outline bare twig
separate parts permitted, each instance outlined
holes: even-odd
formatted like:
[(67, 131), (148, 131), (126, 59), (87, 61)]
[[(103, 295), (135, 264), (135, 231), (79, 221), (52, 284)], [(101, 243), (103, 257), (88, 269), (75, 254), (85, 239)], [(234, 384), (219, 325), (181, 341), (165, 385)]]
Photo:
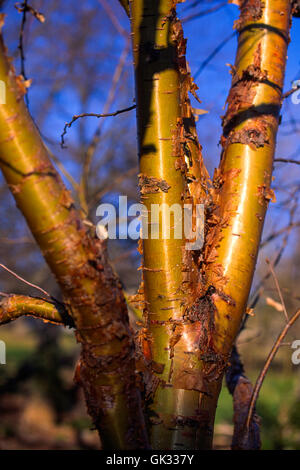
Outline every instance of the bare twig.
[(121, 35), (126, 38), (130, 37), (129, 36), (129, 33), (122, 27), (117, 17), (107, 1), (108, 0), (99, 0), (99, 4), (100, 3), (110, 19), (112, 23), (120, 35)]
[(13, 271), (8, 268), (4, 265), (0, 263), (0, 267), (1, 267), (18, 279), (28, 285), (38, 290), (48, 297), (51, 298), (53, 298), (49, 293), (40, 287), (32, 283), (31, 283), (20, 276)]
[(249, 407), (246, 423), (246, 428), (249, 429), (253, 413), (258, 396), (262, 385), (269, 368), (281, 344), (287, 333), (292, 326), (300, 316), (300, 309), (298, 309), (294, 315), (290, 319), (281, 332), (275, 342), (269, 354), (266, 362), (260, 373), (255, 385)]
[[(18, 48), (20, 52), (21, 68), (21, 74), (26, 82), (27, 78), (25, 68), (25, 63), (24, 42), (24, 35), (26, 19), (26, 16), (28, 12), (32, 14), (37, 20), (43, 23), (45, 19), (44, 15), (43, 15), (28, 4), (28, 0), (23, 1), (25, 2), (15, 4), (15, 8), (22, 14), (21, 28), (20, 28)], [(25, 98), (27, 106), (29, 105), (28, 93), (26, 93)]]
[(295, 222), (291, 223), (277, 231), (272, 233), (261, 243), (260, 248), (264, 248), (265, 246), (276, 238), (283, 234), (283, 233), (287, 231), (289, 232), (294, 228), (296, 228), (300, 226), (300, 221)]
[(268, 259), (266, 259), (266, 263), (268, 264), (270, 271), (274, 280), (275, 285), (278, 293), (283, 310), (287, 323), (289, 320), (286, 307), (285, 304), (280, 287), (276, 274), (272, 265)]
[(117, 186), (119, 186), (124, 180), (137, 173), (138, 171), (138, 167), (133, 167), (121, 175), (114, 179), (110, 185), (106, 186), (101, 190), (92, 195), (91, 200), (89, 204), (89, 206), (96, 202), (101, 200), (108, 192)]
[(27, 237), (23, 236), (25, 237), (22, 237), (14, 239), (3, 237), (0, 238), (0, 242), (1, 244), (14, 245), (28, 243), (32, 244), (33, 242), (34, 244), (34, 240), (33, 238)]
[(229, 2), (225, 1), (221, 3), (205, 10), (199, 11), (201, 12), (191, 14), (185, 17), (181, 20), (183, 24), (184, 23), (202, 17), (215, 12), (226, 6), (228, 3)]
[(276, 158), (278, 159), (274, 159), (274, 162), (278, 162), (289, 163), (300, 165), (300, 161), (299, 161), (292, 159)]
[(59, 159), (53, 154), (51, 150), (47, 147), (47, 150), (51, 159), (53, 160), (61, 172), (69, 182), (72, 186), (75, 191), (78, 192), (79, 192), (79, 185), (72, 176), (66, 169)]
[(222, 41), (212, 52), (201, 64), (197, 70), (194, 75), (194, 79), (196, 79), (204, 69), (211, 61), (217, 54), (217, 53), (221, 51), (221, 50), (225, 45), (227, 43), (233, 38), (235, 37), (237, 33), (235, 32), (233, 33), (232, 33), (224, 39)]
[[(287, 245), (288, 240), (292, 229), (294, 225), (294, 219), (295, 213), (297, 206), (297, 198), (290, 210), (290, 221), (288, 226), (282, 229), (281, 228), (282, 233), (286, 232), (285, 236), (283, 238), (282, 243), (278, 251), (272, 264), (274, 269), (279, 263), (282, 257), (284, 251)], [(255, 289), (250, 302), (249, 308), (252, 309), (255, 307), (261, 296), (264, 290), (264, 286), (265, 282), (270, 278), (271, 273), (269, 270), (261, 281), (258, 287)], [(262, 243), (261, 248), (274, 238), (280, 235), (273, 234), (272, 234)], [(248, 315), (245, 315), (240, 331), (243, 330), (247, 321)]]
[[(22, 10), (18, 10), (22, 12), (22, 18), (20, 31), (19, 36), (19, 43), (18, 48), (20, 52), (21, 70), (21, 74), (26, 82), (27, 78), (25, 70), (25, 63), (24, 42), (24, 34), (26, 19), (26, 15), (28, 11), (28, 0), (25, 0), (22, 4)], [(27, 106), (29, 105), (28, 93), (26, 93), (25, 98)]]
[[(86, 217), (88, 214), (88, 201), (87, 203), (88, 195), (88, 181), (89, 173), (92, 162), (97, 146), (99, 142), (103, 124), (105, 120), (101, 120), (84, 155), (84, 160), (82, 174), (80, 182), (79, 196), (80, 204)], [(112, 104), (114, 100), (118, 84), (123, 71), (130, 47), (130, 42), (128, 37), (113, 75), (112, 82), (108, 96), (103, 109), (103, 114), (108, 113)]]
[(104, 114), (90, 113), (83, 113), (79, 115), (74, 115), (71, 121), (65, 124), (63, 132), (61, 136), (61, 147), (63, 148), (67, 148), (64, 146), (65, 140), (64, 142), (64, 137), (67, 133), (67, 129), (71, 127), (74, 122), (81, 118), (87, 117), (91, 117), (102, 118), (116, 116), (123, 113), (130, 111), (136, 108), (136, 104), (131, 106), (111, 113)]
[(290, 90), (286, 92), (282, 95), (282, 100), (286, 99), (287, 98), (295, 92), (299, 90), (300, 89), (300, 85), (296, 85), (298, 86), (294, 87)]

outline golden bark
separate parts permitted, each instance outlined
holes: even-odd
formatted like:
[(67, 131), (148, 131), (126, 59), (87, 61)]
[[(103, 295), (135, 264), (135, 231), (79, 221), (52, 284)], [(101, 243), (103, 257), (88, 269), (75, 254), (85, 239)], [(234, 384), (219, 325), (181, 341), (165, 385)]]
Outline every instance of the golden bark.
[[(184, 236), (176, 238), (175, 232), (182, 229), (182, 210), (185, 203), (204, 202), (206, 173), (201, 171), (202, 163), (201, 149), (197, 139), (194, 119), (188, 96), (189, 91), (195, 94), (195, 86), (187, 70), (185, 59), (185, 43), (180, 22), (176, 17), (175, 4), (172, 0), (162, 0), (155, 3), (151, 0), (131, 1), (132, 30), (136, 86), (141, 200), (148, 210), (149, 224), (144, 229), (148, 231), (148, 239), (143, 240), (143, 259), (144, 319), (145, 327), (142, 333), (142, 352), (145, 362), (146, 397), (148, 404), (149, 427), (151, 446), (156, 449), (181, 449), (196, 448), (199, 418), (198, 412), (199, 394), (203, 387), (198, 351), (198, 344), (202, 335), (200, 322), (193, 323), (185, 314), (195, 299), (197, 268), (190, 251), (186, 250)], [(154, 227), (150, 212), (153, 204), (161, 206), (161, 215), (157, 239), (150, 235)], [(164, 233), (170, 219), (170, 237)], [(174, 209), (177, 205), (174, 214), (167, 211)]]
[(81, 358), (76, 369), (76, 378), (83, 386), (89, 412), (97, 428), (100, 432), (103, 445), (107, 448), (129, 449), (145, 446), (145, 433), (139, 393), (136, 385), (134, 347), (131, 332), (129, 328), (127, 310), (120, 283), (108, 262), (105, 244), (88, 232), (76, 210), (72, 199), (62, 182), (50, 160), (46, 149), (24, 103), (23, 97), (26, 90), (21, 77), (16, 77), (1, 37), (0, 42), (0, 78), (6, 85), (6, 104), (0, 106), (0, 165), (5, 178), (20, 210), (24, 216), (50, 268), (54, 274), (65, 298), (65, 303), (76, 326), (76, 336), (82, 347)]
[[(169, 240), (164, 240), (161, 228), (158, 239), (143, 240), (143, 266), (145, 327), (142, 334), (143, 354), (146, 359), (145, 373), (151, 443), (154, 448), (206, 448), (211, 446), (214, 417), (223, 374), (228, 362), (230, 352), (245, 310), (254, 271), (267, 204), (273, 196), (270, 187), (272, 166), (281, 100), (290, 22), (290, 2), (286, 0), (265, 1), (241, 0), (241, 15), (235, 26), (239, 32), (239, 38), (236, 63), (232, 69), (233, 79), (224, 120), (223, 151), (220, 166), (215, 175), (212, 188), (206, 193), (206, 175), (200, 158), (192, 171), (196, 176), (192, 186), (189, 182), (185, 150), (188, 134), (185, 128), (183, 95), (193, 90), (192, 79), (184, 93), (186, 81), (182, 80), (184, 55), (184, 45), (180, 23), (176, 18), (175, 1), (132, 0), (130, 4), (136, 83), (141, 198), (150, 213), (151, 204), (182, 205), (193, 197), (193, 202), (205, 202), (207, 219), (205, 245), (199, 267), (185, 250), (185, 241), (175, 239), (173, 231)], [(162, 225), (167, 223), (168, 212), (162, 214)], [(190, 146), (188, 155), (195, 155), (195, 151)], [(196, 155), (201, 151), (197, 143)], [(198, 267), (199, 277), (194, 277)]]
[(6, 324), (11, 322), (22, 316), (29, 316), (40, 319), (46, 322), (60, 325), (73, 327), (74, 325), (72, 318), (65, 309), (63, 305), (56, 301), (20, 295), (12, 294), (3, 297), (0, 302), (0, 325)]
[(240, 18), (235, 26), (239, 33), (238, 46), (235, 64), (232, 68), (232, 85), (227, 101), (228, 105), (226, 114), (223, 119), (223, 134), (221, 141), (223, 148), (220, 166), (214, 177), (214, 191), (215, 203), (218, 207), (215, 213), (218, 223), (211, 233), (214, 242), (208, 247), (207, 283), (215, 287), (214, 301), (217, 311), (215, 322), (216, 331), (214, 337), (215, 346), (223, 354), (228, 354), (240, 326), (241, 319), (245, 311), (256, 262), (266, 210), (270, 201), (275, 200), (275, 195), (270, 188), (279, 117), (282, 100), (282, 94), (289, 37), (291, 2), (287, 0), (267, 0), (263, 1), (242, 1)]

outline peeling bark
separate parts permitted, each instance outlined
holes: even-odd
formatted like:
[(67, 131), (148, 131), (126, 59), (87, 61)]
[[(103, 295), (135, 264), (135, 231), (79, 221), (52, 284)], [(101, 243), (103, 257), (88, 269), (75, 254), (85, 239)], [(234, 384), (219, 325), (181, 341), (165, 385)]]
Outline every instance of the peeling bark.
[[(194, 117), (189, 98), (189, 92), (196, 96), (196, 87), (189, 72), (185, 57), (186, 41), (183, 36), (182, 28), (175, 11), (176, 2), (171, 0), (154, 1), (150, 0), (139, 1), (133, 0), (131, 4), (132, 30), (137, 98), (137, 112), (141, 177), (140, 179), (141, 199), (150, 212), (151, 204), (179, 204), (182, 208), (184, 203), (196, 204), (205, 201), (208, 175), (203, 165), (201, 149), (197, 136)], [(163, 239), (161, 230), (157, 240), (143, 240), (143, 265), (144, 327), (139, 340), (144, 378), (151, 445), (156, 449), (196, 449), (201, 440), (199, 400), (206, 387), (202, 376), (199, 343), (199, 338), (204, 336), (200, 318), (194, 322), (189, 316), (189, 308), (195, 300), (199, 274), (197, 255), (185, 250), (185, 240), (175, 240), (172, 227), (170, 240)], [(166, 214), (162, 213), (162, 223), (166, 222)], [(171, 226), (175, 224), (171, 218)]]
[(22, 316), (29, 316), (40, 319), (47, 323), (51, 323), (65, 326), (74, 327), (74, 322), (62, 304), (56, 301), (20, 295), (11, 294), (3, 297), (0, 302), (0, 325), (6, 324), (11, 322)]
[(76, 337), (82, 346), (81, 358), (77, 367), (76, 379), (83, 387), (89, 412), (96, 427), (100, 432), (102, 442), (105, 448), (129, 449), (147, 446), (139, 393), (136, 383), (133, 337), (129, 328), (127, 310), (120, 283), (108, 262), (105, 243), (97, 240), (93, 234), (88, 233), (75, 207), (70, 194), (65, 188), (49, 158), (40, 136), (23, 102), (24, 88), (20, 80), (15, 74), (11, 61), (6, 55), (2, 37), (0, 43), (0, 79), (6, 83), (6, 104), (0, 107), (0, 166), (14, 197), (63, 293), (66, 306), (76, 326)]

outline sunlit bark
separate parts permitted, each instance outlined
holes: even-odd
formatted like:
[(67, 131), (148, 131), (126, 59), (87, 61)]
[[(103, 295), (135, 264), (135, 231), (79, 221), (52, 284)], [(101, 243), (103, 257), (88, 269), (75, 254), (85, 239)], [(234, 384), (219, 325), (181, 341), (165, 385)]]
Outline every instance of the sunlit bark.
[(23, 98), (25, 87), (21, 77), (16, 77), (11, 62), (6, 55), (4, 44), (1, 37), (0, 44), (0, 78), (6, 85), (6, 104), (0, 106), (0, 165), (6, 180), (14, 196), (18, 207), (24, 216), (43, 254), (64, 294), (65, 302), (76, 325), (76, 336), (82, 347), (81, 358), (76, 369), (76, 378), (83, 386), (90, 415), (100, 432), (103, 445), (107, 448), (133, 448), (145, 446), (145, 435), (139, 394), (135, 381), (135, 370), (134, 347), (128, 323), (127, 310), (120, 283), (108, 262), (105, 245), (88, 232), (74, 207), (71, 196), (64, 186), (49, 158), (40, 136), (25, 106)]
[(0, 325), (9, 323), (23, 316), (30, 316), (44, 321), (45, 322), (67, 326), (74, 326), (74, 323), (72, 319), (64, 308), (64, 306), (57, 302), (43, 299), (20, 295), (12, 294), (3, 297), (0, 302)]
[[(140, 184), (142, 201), (150, 212), (151, 204), (183, 204), (198, 187), (198, 201), (206, 201), (207, 225), (203, 261), (199, 263), (199, 280), (196, 287), (193, 281), (194, 263), (184, 251), (184, 241), (174, 239), (164, 240), (161, 231), (158, 240), (149, 239), (143, 241), (144, 275), (145, 327), (143, 334), (143, 353), (146, 358), (146, 392), (149, 398), (150, 432), (153, 448), (206, 448), (211, 446), (215, 411), (224, 371), (245, 310), (253, 275), (267, 205), (272, 196), (270, 186), (276, 134), (281, 103), (290, 20), (290, 2), (286, 0), (265, 1), (241, 1), (241, 15), (236, 24), (239, 34), (236, 63), (232, 70), (233, 81), (228, 100), (228, 109), (224, 118), (223, 152), (220, 167), (215, 174), (213, 186), (204, 198), (206, 174), (201, 162), (195, 173), (197, 184), (189, 188), (185, 154), (186, 136), (182, 130), (183, 102), (182, 97), (181, 64), (183, 59), (181, 27), (176, 17), (174, 1), (131, 0), (130, 4), (136, 79), (138, 129), (141, 176)], [(167, 214), (163, 213), (163, 219), (166, 224)]]

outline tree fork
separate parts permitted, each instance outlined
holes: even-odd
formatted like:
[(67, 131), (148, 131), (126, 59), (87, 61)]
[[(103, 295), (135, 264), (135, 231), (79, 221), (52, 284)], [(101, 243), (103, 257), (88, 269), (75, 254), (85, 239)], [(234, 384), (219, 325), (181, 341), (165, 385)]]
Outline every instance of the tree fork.
[(214, 197), (217, 208), (215, 215), (219, 223), (212, 229), (213, 242), (207, 249), (209, 261), (206, 268), (208, 285), (214, 284), (216, 291), (213, 296), (216, 309), (214, 343), (218, 350), (227, 356), (231, 349), (245, 311), (253, 276), (266, 212), (269, 202), (276, 199), (270, 188), (277, 132), (281, 105), (291, 18), (291, 2), (287, 0), (245, 1), (241, 2), (241, 15), (234, 25), (239, 33), (237, 54), (235, 64), (232, 68), (232, 84), (227, 101), (227, 110), (223, 120), (223, 135), (221, 139), (223, 150), (219, 169), (215, 172), (214, 183)]
[[(89, 412), (97, 429), (100, 433), (103, 447), (107, 449), (130, 449), (147, 447), (144, 422), (142, 414), (140, 396), (136, 383), (134, 349), (132, 334), (129, 328), (127, 310), (120, 282), (114, 273), (108, 262), (105, 244), (88, 233), (74, 206), (72, 198), (66, 189), (51, 162), (37, 130), (24, 103), (23, 97), (26, 90), (22, 77), (16, 76), (1, 37), (0, 42), (0, 78), (6, 85), (6, 104), (0, 106), (0, 166), (11, 191), (33, 234), (63, 293), (67, 307), (76, 325), (76, 336), (82, 347), (81, 357), (76, 372), (76, 378), (83, 386)], [(4, 18), (2, 14), (1, 25)]]

